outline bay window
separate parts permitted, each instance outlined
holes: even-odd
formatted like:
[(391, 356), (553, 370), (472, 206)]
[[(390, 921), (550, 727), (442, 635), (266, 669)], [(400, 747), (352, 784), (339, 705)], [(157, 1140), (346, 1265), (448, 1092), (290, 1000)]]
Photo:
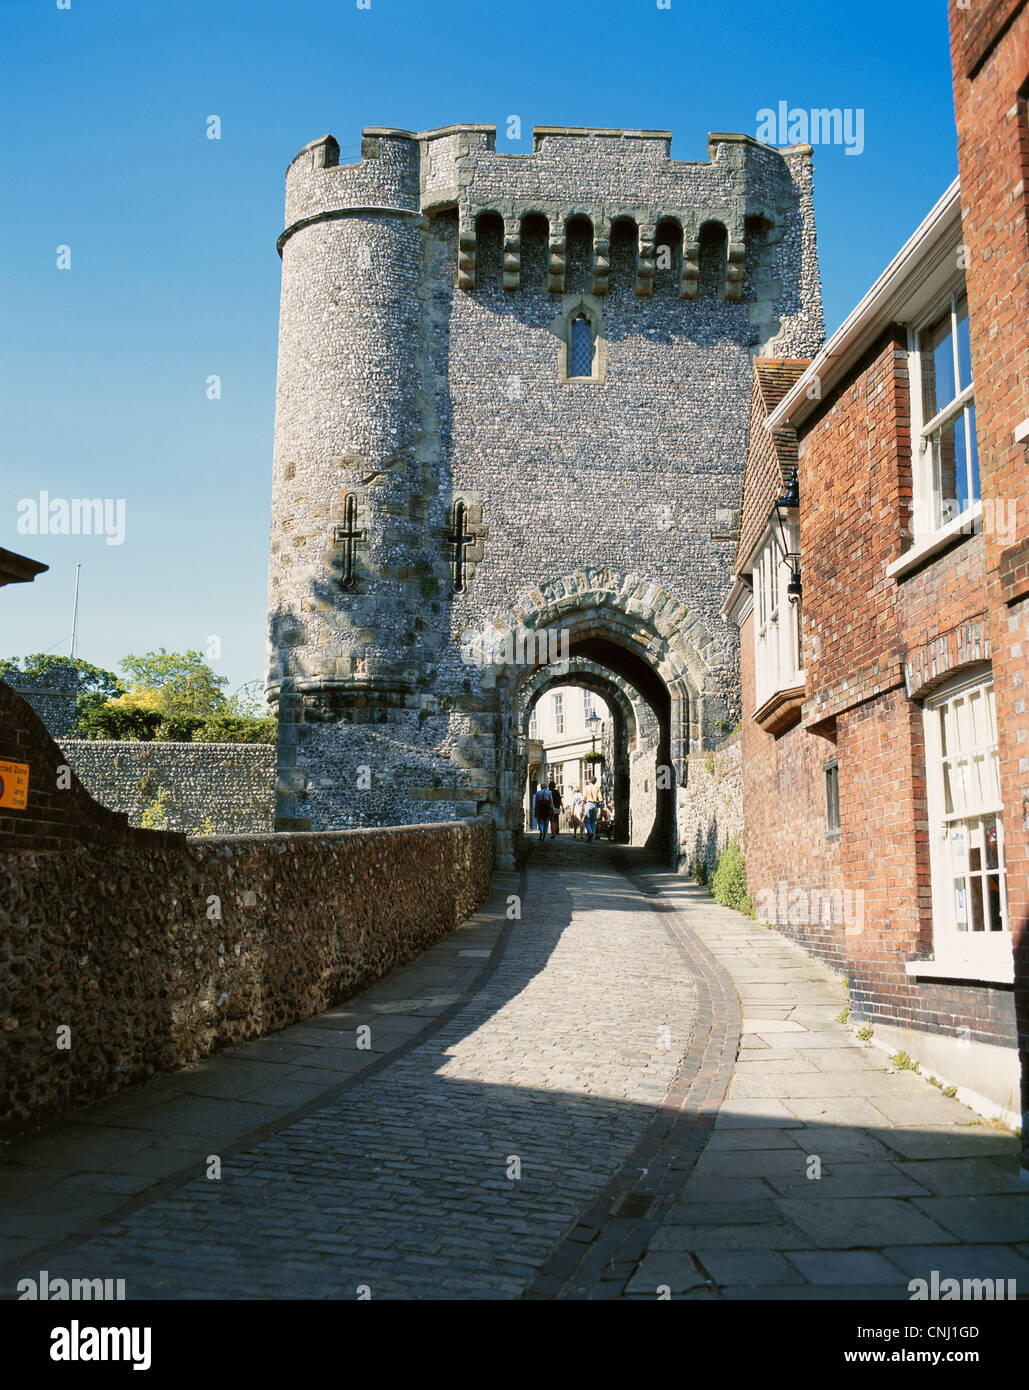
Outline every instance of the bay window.
[[(756, 705), (759, 709), (777, 692), (792, 689), (803, 684), (801, 632), (801, 601), (791, 602), (786, 593), (792, 574), (771, 535), (758, 554), (753, 567)], [(798, 549), (795, 523), (787, 539), (791, 551)]]

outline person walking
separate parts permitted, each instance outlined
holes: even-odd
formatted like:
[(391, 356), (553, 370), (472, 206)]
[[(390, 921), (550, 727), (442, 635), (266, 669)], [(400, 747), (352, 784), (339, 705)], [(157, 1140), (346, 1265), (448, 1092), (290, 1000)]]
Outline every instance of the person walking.
[(551, 838), (555, 838), (559, 832), (559, 825), (560, 813), (563, 804), (561, 791), (556, 785), (552, 778), (548, 788), (551, 794), (552, 808)]
[(591, 774), (587, 778), (583, 793), (586, 837), (591, 843), (595, 842), (597, 819), (599, 812), (601, 800), (599, 788), (595, 777)]
[(570, 822), (574, 838), (578, 838), (582, 828), (583, 810), (583, 801), (581, 789), (575, 788), (572, 793), (570, 816)]
[(553, 807), (550, 790), (541, 784), (536, 791), (533, 801), (533, 816), (539, 831), (541, 844), (546, 840), (553, 814)]

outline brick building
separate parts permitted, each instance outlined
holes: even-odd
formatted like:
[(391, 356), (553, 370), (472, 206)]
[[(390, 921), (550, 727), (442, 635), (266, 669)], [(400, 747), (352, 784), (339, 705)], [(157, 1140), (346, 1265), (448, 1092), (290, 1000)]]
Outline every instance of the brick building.
[(1024, 684), (1029, 598), (1029, 516), (1025, 447), (1029, 433), (1026, 175), (1029, 170), (1029, 5), (1007, 2), (951, 11), (960, 175), (813, 362), (756, 360), (735, 583), (722, 613), (741, 627), (745, 819), (749, 885), (760, 914), (848, 974), (853, 1018), (871, 1023), (876, 1041), (908, 1051), (928, 1070), (1014, 1120), (1029, 1111), (1026, 929), (1029, 906), (1029, 731)]
[(1008, 899), (1016, 941), (1015, 1004), (1023, 1057), (1023, 1154), (1029, 1099), (1029, 922), (1029, 717), (1026, 704), (1026, 643), (1029, 639), (1029, 474), (1026, 445), (1029, 440), (1029, 113), (1029, 4), (1024, 0), (997, 0), (969, 9), (951, 0), (951, 28), (955, 107), (964, 210), (964, 238), (969, 251), (967, 274), (977, 406), (977, 429), (983, 497), (1007, 508), (1014, 526), (983, 528), (990, 640), (995, 674), (1001, 793), (1004, 807)]

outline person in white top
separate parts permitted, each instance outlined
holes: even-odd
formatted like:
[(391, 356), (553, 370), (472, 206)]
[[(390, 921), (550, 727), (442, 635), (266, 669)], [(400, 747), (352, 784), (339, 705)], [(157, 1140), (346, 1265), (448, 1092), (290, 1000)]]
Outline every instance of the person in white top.
[(591, 774), (586, 780), (583, 793), (584, 809), (584, 818), (586, 837), (588, 841), (595, 842), (597, 823), (601, 802), (600, 791), (595, 777)]
[(572, 793), (570, 815), (571, 825), (573, 833), (573, 837), (578, 837), (582, 825), (583, 807), (583, 798), (580, 789), (574, 789)]

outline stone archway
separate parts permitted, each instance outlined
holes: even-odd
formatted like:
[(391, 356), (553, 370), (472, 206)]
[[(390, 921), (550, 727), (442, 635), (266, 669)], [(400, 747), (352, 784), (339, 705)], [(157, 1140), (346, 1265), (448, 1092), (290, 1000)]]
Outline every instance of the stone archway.
[(572, 685), (592, 691), (604, 699), (612, 713), (614, 726), (613, 773), (613, 789), (615, 809), (614, 839), (625, 844), (629, 839), (630, 773), (629, 755), (636, 742), (638, 719), (636, 704), (641, 698), (629, 683), (597, 662), (583, 657), (571, 657), (567, 662), (530, 668), (517, 684), (515, 717), (517, 733), (515, 784), (524, 786), (528, 759), (526, 729), (532, 708), (550, 689), (562, 685)]
[(659, 727), (658, 766), (665, 771), (658, 793), (658, 816), (650, 846), (671, 857), (676, 840), (675, 813), (676, 787), (685, 784), (688, 752), (721, 735), (728, 713), (723, 693), (723, 655), (701, 618), (658, 585), (622, 571), (596, 568), (563, 577), (522, 594), (484, 637), (482, 689), (494, 688), (498, 696), (497, 773), (498, 860), (503, 867), (513, 865), (520, 829), (522, 758), (519, 752), (519, 709), (521, 692), (534, 666), (582, 658), (599, 665), (634, 688), (656, 713)]

